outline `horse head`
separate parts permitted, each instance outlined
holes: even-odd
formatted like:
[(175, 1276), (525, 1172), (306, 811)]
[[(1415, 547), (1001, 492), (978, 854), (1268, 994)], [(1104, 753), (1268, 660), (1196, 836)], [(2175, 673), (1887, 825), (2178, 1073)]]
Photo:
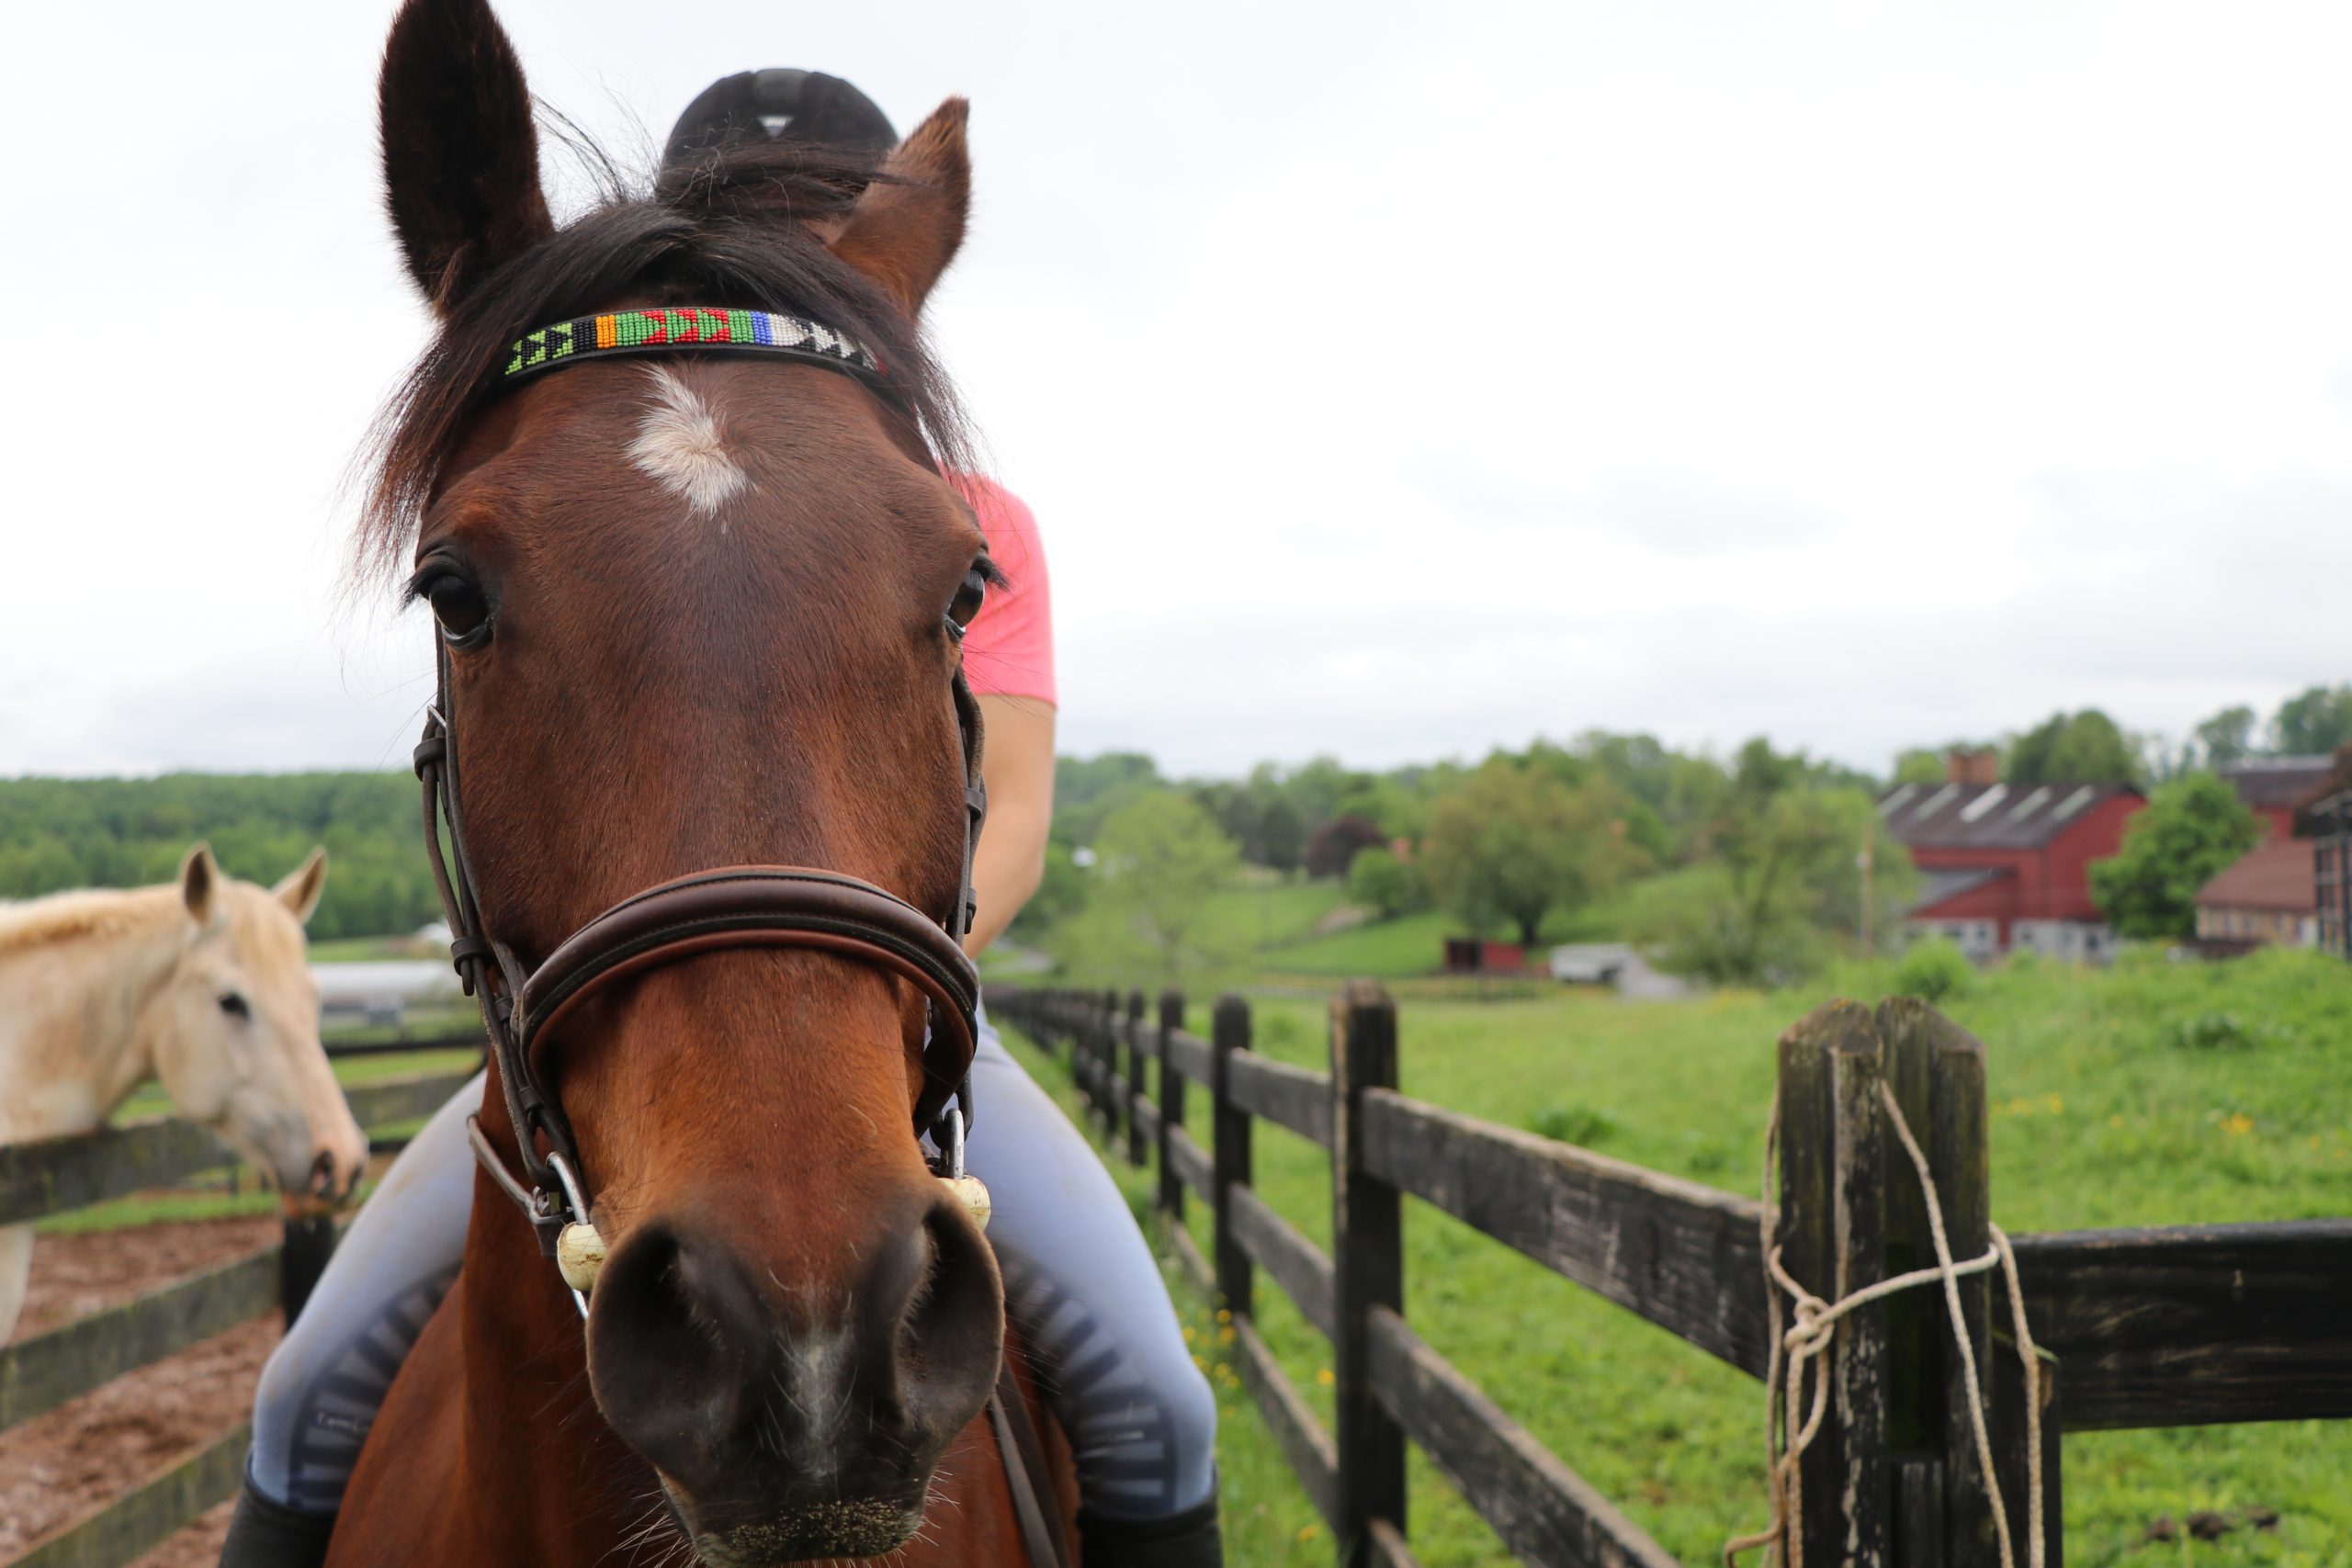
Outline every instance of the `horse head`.
[(368, 1161), (368, 1145), (333, 1076), (319, 1038), (319, 992), (309, 969), (303, 928), (323, 887), (327, 858), (322, 848), (271, 890), (222, 874), (209, 847), (198, 844), (185, 856), (177, 880), (187, 925), (173, 967), (141, 1021), (157, 1075), (182, 1115), (210, 1126), (276, 1179), (289, 1198), (335, 1201), (349, 1196)]
[[(962, 897), (967, 823), (958, 640), (989, 571), (984, 537), (943, 461), (955, 412), (913, 321), (962, 239), (968, 174), (961, 101), (946, 103), (886, 159), (779, 146), (720, 150), (559, 229), (542, 192), (529, 92), (511, 44), (481, 0), (410, 0), (393, 26), (379, 87), (389, 209), (410, 271), (440, 328), (391, 417), (367, 539), (412, 555), (411, 591), (436, 619), (453, 766), (481, 924), (530, 970), (596, 915), (640, 889), (717, 866), (797, 864), (858, 876), (947, 925)], [(591, 1386), (602, 1418), (651, 1469), (705, 1562), (771, 1562), (891, 1551), (918, 1528), (936, 1461), (993, 1386), (1002, 1332), (1002, 1291), (989, 1248), (915, 1141), (929, 1014), (923, 992), (901, 975), (831, 950), (802, 946), (708, 950), (603, 987), (531, 1044), (530, 1069), (564, 1109), (605, 1247), (584, 1327)], [(889, 385), (787, 359), (696, 353), (610, 358), (485, 390), (534, 329), (608, 312), (672, 311), (689, 321), (735, 311), (794, 311), (869, 348)], [(525, 1154), (493, 1083), (482, 1134), (507, 1161)], [(571, 1312), (551, 1268), (528, 1276), (534, 1310)], [(530, 1228), (499, 1210), (519, 1249)]]

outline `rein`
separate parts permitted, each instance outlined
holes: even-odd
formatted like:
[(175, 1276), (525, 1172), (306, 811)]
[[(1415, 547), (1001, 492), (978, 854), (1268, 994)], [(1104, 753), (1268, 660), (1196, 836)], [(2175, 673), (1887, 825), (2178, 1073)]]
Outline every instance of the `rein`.
[[(531, 1221), (543, 1255), (558, 1263), (582, 1317), (604, 1248), (571, 1125), (557, 1098), (533, 1066), (534, 1055), (583, 1001), (623, 980), (712, 952), (784, 946), (834, 953), (911, 983), (926, 998), (928, 1024), (913, 1131), (939, 1150), (928, 1162), (985, 1224), (987, 1193), (963, 1168), (964, 1138), (973, 1114), (969, 1070), (976, 1049), (979, 991), (977, 968), (960, 945), (976, 912), (972, 863), (986, 814), (978, 707), (959, 668), (953, 681), (963, 765), (967, 826), (959, 895), (944, 922), (876, 886), (831, 869), (748, 864), (703, 870), (637, 892), (586, 922), (532, 969), (484, 926), (460, 803), (450, 652), (445, 642), (436, 658), (437, 694), (414, 752), (428, 856), (452, 937), (450, 954), (466, 993), (477, 998), (522, 1156), (518, 1176), (470, 1118), (468, 1135), (477, 1160)], [(589, 359), (670, 352), (732, 352), (791, 357), (880, 385), (887, 375), (869, 349), (820, 322), (775, 312), (692, 308), (617, 311), (574, 319), (524, 334), (490, 383), (493, 393), (528, 377)]]

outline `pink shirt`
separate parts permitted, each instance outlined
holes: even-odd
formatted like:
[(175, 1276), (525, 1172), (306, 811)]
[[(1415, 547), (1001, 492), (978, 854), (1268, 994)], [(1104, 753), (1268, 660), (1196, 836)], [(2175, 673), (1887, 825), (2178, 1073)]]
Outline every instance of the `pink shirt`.
[(988, 539), (991, 558), (1009, 580), (1008, 586), (989, 588), (962, 645), (964, 668), (973, 694), (1022, 696), (1056, 703), (1050, 584), (1046, 558), (1033, 513), (1021, 500), (989, 479), (967, 475), (959, 481)]

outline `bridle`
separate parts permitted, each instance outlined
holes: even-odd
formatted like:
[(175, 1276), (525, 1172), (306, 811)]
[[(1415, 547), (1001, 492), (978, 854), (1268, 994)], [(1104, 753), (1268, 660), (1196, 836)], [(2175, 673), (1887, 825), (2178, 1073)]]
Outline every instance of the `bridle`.
[[(603, 1250), (571, 1122), (532, 1059), (583, 1002), (626, 979), (710, 953), (767, 946), (835, 953), (910, 983), (926, 998), (928, 1024), (913, 1131), (933, 1141), (933, 1169), (961, 1181), (979, 997), (977, 970), (960, 944), (974, 917), (973, 861), (986, 813), (979, 710), (959, 667), (952, 681), (962, 750), (967, 825), (960, 893), (944, 922), (881, 887), (839, 872), (794, 865), (736, 865), (691, 873), (630, 895), (577, 929), (532, 969), (484, 926), (461, 807), (450, 650), (443, 642), (436, 660), (438, 691), (413, 759), (422, 788), (425, 845), (451, 933), (450, 956), (467, 993), (478, 999), (520, 1155), (519, 1177), (471, 1119), (468, 1134), (478, 1161), (530, 1219), (544, 1256), (558, 1261), (584, 1319), (587, 1284)], [(574, 319), (524, 334), (490, 389), (592, 358), (675, 351), (762, 355), (823, 366), (890, 392), (885, 367), (863, 344), (817, 321), (774, 312), (696, 308), (615, 311)]]

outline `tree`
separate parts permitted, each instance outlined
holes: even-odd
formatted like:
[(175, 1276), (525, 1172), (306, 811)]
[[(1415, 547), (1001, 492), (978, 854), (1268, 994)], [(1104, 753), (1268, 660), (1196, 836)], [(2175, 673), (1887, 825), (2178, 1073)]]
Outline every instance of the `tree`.
[(1205, 941), (1204, 916), (1216, 894), (1231, 881), (1241, 864), (1238, 848), (1204, 807), (1190, 795), (1167, 789), (1133, 800), (1108, 817), (1095, 839), (1096, 877), (1080, 944), (1084, 956), (1103, 968), (1130, 972), (1147, 970), (1159, 982), (1176, 986), (1222, 957)]
[[(1867, 792), (1847, 788), (1769, 788), (1786, 770), (1767, 766), (1760, 753), (1740, 771), (1732, 799), (1713, 834), (1713, 860), (1650, 885), (1637, 903), (1633, 922), (1636, 938), (1653, 952), (1663, 967), (1720, 983), (1758, 984), (1789, 981), (1808, 973), (1860, 927), (1866, 897), (1875, 930), (1891, 930), (1913, 897), (1918, 880), (1905, 852), (1878, 829), (1875, 804)], [(1866, 879), (1859, 861), (1865, 842), (1871, 846), (1871, 873)]]
[(2005, 779), (2016, 786), (2137, 783), (2143, 775), (2140, 760), (2119, 727), (2100, 710), (2087, 709), (2074, 715), (2057, 714), (2018, 739), (2006, 758)]
[(2146, 807), (2126, 823), (2119, 853), (2088, 868), (2093, 896), (2102, 914), (2123, 936), (2149, 940), (2184, 940), (2195, 934), (2195, 896), (2211, 879), (2263, 840), (2262, 820), (2240, 801), (2234, 790), (2210, 772), (2188, 773), (2157, 788)]
[(2197, 725), (2192, 733), (2201, 761), (2207, 768), (2218, 767), (2247, 759), (2256, 753), (2255, 731), (2258, 719), (2253, 708), (2241, 705), (2226, 708)]
[(1153, 760), (1146, 754), (1128, 752), (1108, 752), (1091, 759), (1057, 756), (1055, 770), (1055, 831), (1072, 844), (1088, 845), (1107, 818), (1121, 806), (1165, 786)]
[(2332, 753), (2352, 739), (2352, 685), (2340, 684), (2333, 687), (2315, 685), (2283, 703), (2271, 721), (2274, 748), (2280, 754), (2303, 755)]
[(1278, 872), (1288, 873), (1299, 868), (1306, 838), (1306, 828), (1298, 807), (1285, 795), (1277, 794), (1265, 802), (1259, 815), (1260, 863)]
[(1897, 785), (1907, 784), (1931, 786), (1942, 784), (1947, 779), (1947, 765), (1944, 758), (1935, 751), (1924, 749), (1910, 749), (1900, 752), (1895, 760), (1893, 783)]
[(1348, 896), (1351, 903), (1373, 909), (1381, 919), (1392, 919), (1419, 907), (1425, 896), (1422, 879), (1417, 867), (1384, 847), (1368, 847), (1356, 852), (1347, 873)]
[(1364, 850), (1383, 846), (1388, 839), (1375, 821), (1357, 815), (1341, 815), (1331, 819), (1315, 833), (1306, 846), (1303, 864), (1310, 877), (1333, 878), (1348, 876), (1353, 860)]
[(1578, 905), (1612, 890), (1641, 861), (1623, 831), (1622, 795), (1606, 778), (1593, 777), (1573, 789), (1548, 770), (1498, 756), (1486, 762), (1460, 786), (1432, 805), (1421, 862), (1432, 892), (1477, 935), (1508, 921), (1526, 946), (1536, 943), (1544, 916), (1555, 908)]
[(1040, 884), (1015, 918), (1012, 930), (1026, 941), (1078, 913), (1085, 905), (1091, 884), (1086, 872), (1076, 863), (1073, 846), (1057, 834), (1046, 844)]

